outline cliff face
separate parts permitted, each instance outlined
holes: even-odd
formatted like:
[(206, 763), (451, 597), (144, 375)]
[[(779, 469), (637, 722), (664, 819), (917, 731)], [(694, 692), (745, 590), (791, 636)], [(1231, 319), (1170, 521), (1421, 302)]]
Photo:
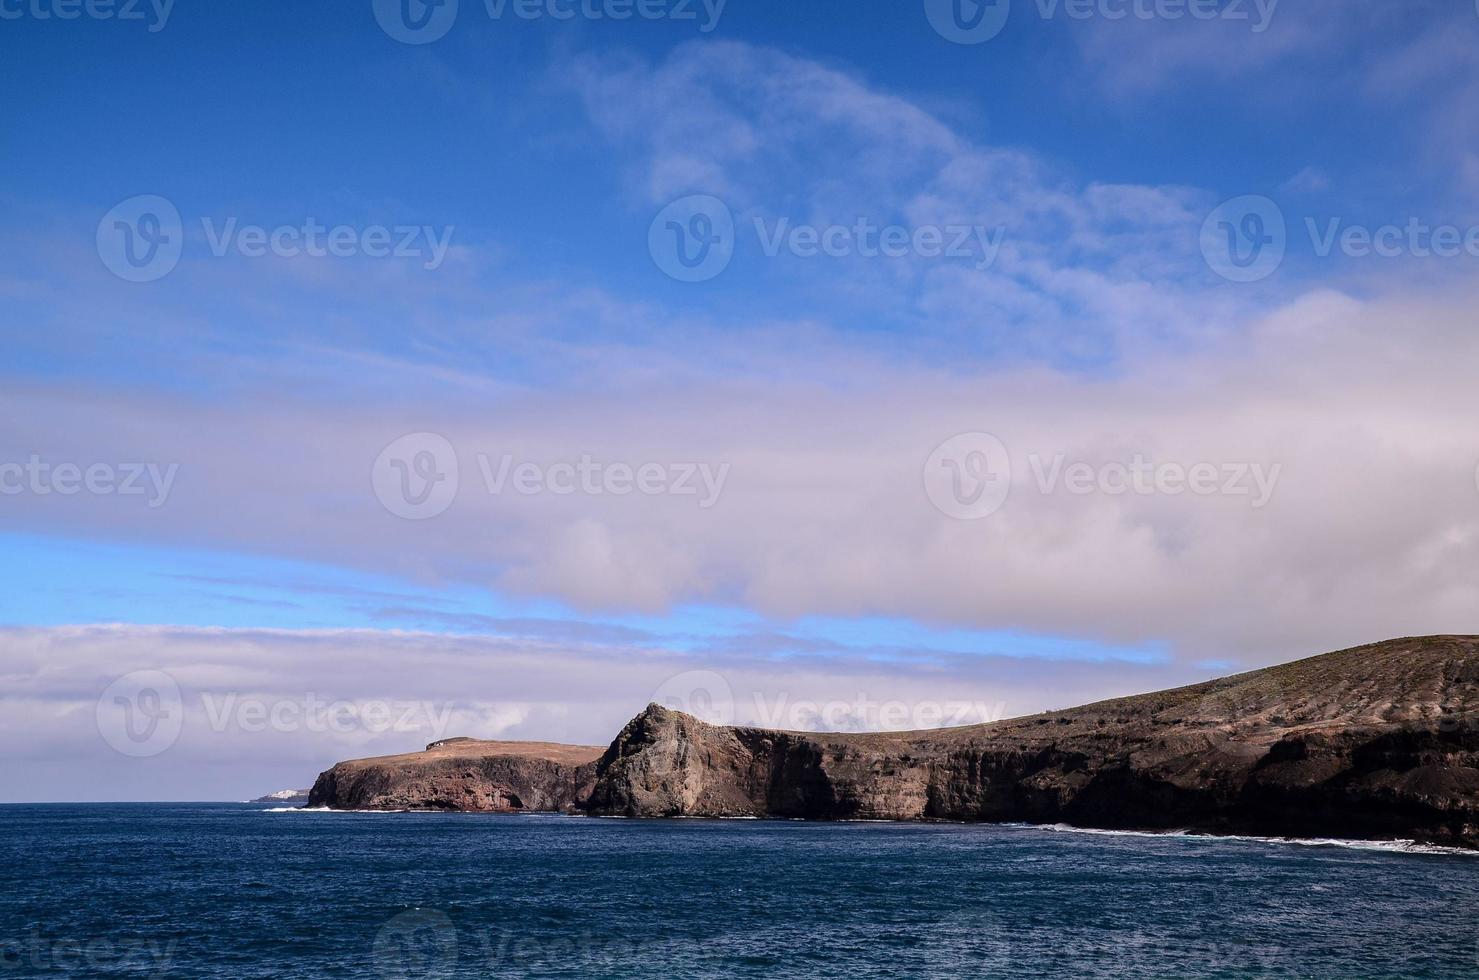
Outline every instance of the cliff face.
[(508, 813), (574, 810), (587, 799), (593, 787), (596, 762), (602, 751), (599, 747), (557, 745), (550, 743), (491, 742), (467, 739), (432, 745), (425, 752), (343, 762), (320, 774), (309, 794), (308, 806), (370, 810), (435, 809)]
[(829, 735), (714, 726), (653, 704), (627, 726), (601, 758), (588, 806), (591, 813), (636, 816), (747, 816), (796, 818), (1059, 822), (1099, 828), (1188, 829), (1273, 835), (1410, 838), (1479, 847), (1479, 637), (1433, 637), (1367, 646), (1195, 686), (981, 726), (909, 733)]
[(1098, 828), (1197, 830), (1268, 835), (1392, 838), (1479, 847), (1479, 637), (1433, 637), (1376, 644), (1189, 687), (979, 726), (903, 733), (821, 734), (716, 726), (653, 704), (628, 724), (608, 748), (457, 740), (434, 744), (421, 753), (340, 763), (318, 777), (309, 805), (351, 809), (438, 809), (500, 812), (571, 811), (643, 817), (714, 816), (1065, 823)]

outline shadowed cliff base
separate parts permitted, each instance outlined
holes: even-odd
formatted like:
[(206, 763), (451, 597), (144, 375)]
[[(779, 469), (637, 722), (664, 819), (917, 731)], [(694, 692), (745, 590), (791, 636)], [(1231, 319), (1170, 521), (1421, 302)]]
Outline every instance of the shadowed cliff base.
[(607, 749), (471, 742), (414, 755), (340, 764), (319, 777), (311, 805), (407, 808), (582, 811), (595, 815), (920, 820), (1059, 823), (1095, 828), (1383, 839), (1399, 838), (1471, 848), (1479, 844), (1479, 638), (1440, 635), (1373, 644), (1183, 688), (976, 726), (899, 733), (823, 734), (713, 725), (654, 704), (630, 722)]
[(531, 742), (508, 742), (459, 739), (432, 744), (423, 752), (342, 762), (321, 773), (310, 791), (308, 806), (360, 810), (394, 810), (417, 809), (508, 813), (574, 811), (592, 793), (596, 764), (603, 751), (600, 747)]

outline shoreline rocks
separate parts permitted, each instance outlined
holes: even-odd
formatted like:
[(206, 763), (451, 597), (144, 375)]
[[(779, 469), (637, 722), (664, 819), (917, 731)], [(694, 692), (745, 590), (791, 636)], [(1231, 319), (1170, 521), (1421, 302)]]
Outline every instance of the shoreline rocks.
[(1343, 651), (1193, 686), (982, 725), (900, 733), (829, 734), (714, 725), (653, 703), (625, 726), (608, 748), (570, 747), (561, 761), (549, 757), (551, 746), (526, 743), (457, 743), (427, 753), (340, 764), (322, 775), (313, 790), (313, 804), (358, 808), (425, 808), (515, 812), (545, 810), (632, 817), (731, 817), (1040, 823), (1123, 830), (1187, 830), (1255, 835), (1411, 840), (1479, 848), (1479, 638), (1448, 636), (1400, 640)]
[(321, 773), (309, 794), (308, 806), (363, 810), (425, 809), (501, 813), (574, 811), (591, 793), (601, 747), (535, 743), (483, 741), (467, 739), (436, 744), (419, 753), (342, 762)]

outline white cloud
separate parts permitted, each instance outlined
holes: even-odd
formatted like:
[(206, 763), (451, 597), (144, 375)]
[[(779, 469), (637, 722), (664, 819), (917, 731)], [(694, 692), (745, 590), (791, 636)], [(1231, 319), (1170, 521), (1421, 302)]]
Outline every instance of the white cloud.
[[(1203, 296), (1200, 315), (1191, 311), (1190, 295), (1211, 277), (1196, 243), (1202, 221), (1217, 202), (1211, 193), (1187, 187), (1124, 185), (1084, 180), (1027, 151), (977, 142), (919, 107), (842, 70), (764, 48), (731, 42), (680, 46), (660, 63), (583, 59), (565, 73), (596, 125), (621, 151), (639, 215), (694, 192), (720, 197), (736, 215), (738, 254), (758, 253), (754, 222), (850, 227), (862, 216), (876, 225), (964, 227), (999, 233), (1004, 244), (994, 264), (984, 269), (914, 256), (894, 260), (772, 258), (761, 273), (808, 294), (827, 297), (840, 320), (898, 318), (920, 333), (971, 331), (992, 350), (1020, 353), (1015, 337), (1025, 334), (1071, 343), (1075, 332), (1097, 337), (1096, 357), (1113, 356), (1125, 342), (1210, 324)], [(1223, 313), (1246, 312), (1252, 291), (1222, 297)], [(1046, 345), (1027, 345), (1027, 354), (1042, 357)]]
[[(651, 699), (698, 710), (700, 693), (726, 712), (721, 720), (810, 729), (932, 727), (947, 722), (972, 723), (1180, 681), (1195, 675), (1178, 668), (1047, 664), (984, 657), (935, 665), (843, 663), (819, 658), (773, 662), (752, 656), (688, 657), (631, 646), (559, 645), (524, 640), (360, 630), (306, 631), (202, 629), (119, 625), (44, 629), (0, 628), (0, 763), (7, 773), (0, 800), (241, 799), (279, 789), (307, 787), (321, 770), (342, 759), (417, 751), (434, 739), (461, 736), (606, 745)], [(136, 714), (131, 719), (104, 694), (141, 671), (162, 699), (147, 704), (132, 689)], [(144, 741), (146, 720), (162, 710), (178, 728)]]
[[(590, 63), (582, 69), (590, 109), (635, 175), (634, 214), (678, 192), (721, 190), (742, 215), (791, 209), (801, 218), (1004, 222), (1012, 232), (996, 268), (812, 266), (797, 271), (809, 291), (852, 298), (833, 318), (760, 319), (732, 306), (685, 318), (593, 288), (566, 294), (543, 282), (498, 292), (464, 270), (378, 292), (355, 269), (325, 269), (346, 306), (326, 314), (260, 302), (250, 313), (278, 346), (224, 342), (225, 355), (190, 343), (213, 307), (194, 308), (183, 269), (178, 292), (92, 295), (72, 306), (68, 277), (52, 283), (61, 313), (11, 328), (30, 343), (87, 346), (115, 323), (148, 324), (188, 386), (129, 387), (31, 379), (0, 388), (0, 461), (180, 463), (166, 506), (115, 496), (17, 494), (0, 497), (7, 525), (29, 531), (285, 556), (438, 582), (472, 583), (588, 609), (660, 611), (691, 602), (748, 608), (769, 616), (893, 616), (932, 625), (1024, 630), (1130, 644), (1164, 639), (1180, 665), (1214, 658), (1249, 666), (1400, 634), (1471, 631), (1479, 532), (1472, 288), (1449, 279), (1417, 297), (1364, 277), (1384, 299), (1362, 300), (1320, 289), (1271, 309), (1261, 290), (1209, 285), (1195, 248), (1206, 192), (1082, 181), (1020, 150), (974, 144), (928, 113), (831, 68), (743, 45), (683, 48), (661, 65)], [(462, 722), (487, 735), (603, 739), (660, 669), (621, 680), (642, 652), (601, 653), (601, 670), (564, 647), (458, 650), (459, 640), (418, 640), (411, 674), (365, 661), (402, 641), (379, 636), (158, 640), (124, 632), (71, 645), (115, 669), (168, 653), (192, 681), (399, 693), (477, 690)], [(543, 466), (589, 456), (607, 463), (728, 465), (730, 478), (712, 509), (687, 496), (487, 493), (476, 457), (507, 454)], [(1030, 458), (1073, 462), (1258, 463), (1282, 474), (1266, 508), (1238, 496), (1038, 493)], [(923, 490), (922, 465), (941, 441), (970, 430), (998, 435), (1013, 461), (1013, 490), (1000, 512), (973, 524), (936, 511)], [(369, 473), (382, 449), (408, 432), (440, 432), (458, 449), (463, 485), (448, 511), (411, 523), (380, 506)], [(79, 726), (107, 671), (78, 675), (71, 701), (27, 700), (10, 716), (27, 732)], [(1157, 685), (1137, 667), (1108, 666), (1082, 694), (1128, 693)], [(403, 346), (364, 340), (381, 308), (412, 311)], [(226, 264), (209, 268), (211, 300), (267, 292)], [(1045, 706), (1030, 669), (995, 679), (1013, 705)], [(333, 743), (303, 767), (390, 745)], [(33, 632), (6, 641), (54, 656), (63, 640)], [(875, 327), (902, 308), (920, 328), (904, 335)], [(1102, 365), (1092, 376), (1042, 367), (1050, 358)], [(463, 672), (486, 657), (504, 673), (468, 682)], [(309, 343), (292, 339), (299, 316), (323, 327)], [(18, 689), (62, 669), (31, 662)], [(199, 664), (177, 660), (193, 643), (215, 651)], [(820, 671), (813, 688), (829, 697), (838, 675)], [(983, 354), (1001, 348), (1026, 357), (994, 362)], [(595, 690), (607, 701), (575, 722)]]
[[(396, 372), (383, 366), (350, 403), (201, 401), (181, 396), (89, 393), (37, 386), (0, 393), (0, 457), (14, 461), (42, 448), (52, 461), (154, 460), (181, 464), (168, 504), (152, 510), (133, 497), (23, 494), (4, 498), (11, 522), (32, 530), (263, 552), (438, 581), (471, 581), (596, 609), (657, 611), (688, 602), (735, 604), (773, 615), (889, 615), (929, 622), (1088, 636), (1119, 643), (1165, 638), (1183, 658), (1259, 659), (1271, 651), (1294, 654), (1400, 634), (1466, 630), (1478, 587), (1472, 584), (1479, 506), (1473, 475), (1479, 452), (1471, 425), (1479, 400), (1467, 369), (1475, 353), (1467, 298), (1370, 303), (1318, 292), (1264, 319), (1238, 344), (1143, 356), (1113, 377), (1083, 377), (1033, 368), (940, 372), (859, 357), (807, 379), (800, 371), (784, 381), (715, 373), (694, 362), (663, 386), (644, 373), (608, 373), (601, 390), (425, 394), (416, 405), (375, 404), (376, 391), (399, 388)], [(1029, 456), (1070, 460), (1244, 463), (1283, 467), (1269, 504), (1258, 510), (1243, 496), (1042, 495), (1034, 485)], [(697, 496), (488, 493), (476, 464), (479, 453), (545, 465), (562, 462), (729, 464), (729, 476), (715, 507), (703, 509)], [(1013, 493), (999, 513), (973, 524), (936, 512), (922, 490), (921, 465), (942, 440), (976, 429), (997, 434), (1013, 457)], [(463, 483), (450, 509), (429, 521), (404, 521), (383, 508), (372, 490), (369, 467), (387, 444), (409, 431), (438, 431), (458, 449)], [(798, 363), (827, 358), (829, 348), (792, 345)]]

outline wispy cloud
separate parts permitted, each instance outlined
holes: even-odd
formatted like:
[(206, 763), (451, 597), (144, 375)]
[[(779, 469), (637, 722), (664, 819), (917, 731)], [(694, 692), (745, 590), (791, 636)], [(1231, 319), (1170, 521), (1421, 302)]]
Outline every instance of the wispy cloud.
[[(417, 751), (434, 739), (456, 735), (605, 745), (650, 700), (722, 710), (726, 720), (807, 728), (878, 727), (887, 717), (933, 725), (982, 721), (1199, 677), (1194, 670), (1161, 666), (1045, 665), (986, 657), (937, 664), (881, 664), (845, 659), (687, 656), (625, 644), (554, 644), (502, 637), (359, 630), (235, 630), (113, 625), (46, 629), (0, 629), (0, 755), (8, 775), (0, 798), (22, 800), (238, 799), (285, 787), (306, 787), (319, 771), (344, 758)], [(153, 693), (144, 700), (132, 680)]]
[[(1144, 357), (1111, 379), (1024, 369), (938, 373), (865, 360), (786, 381), (740, 380), (691, 365), (685, 378), (663, 386), (610, 372), (601, 390), (512, 394), (484, 401), (426, 396), (413, 411), (376, 401), (396, 375), (382, 371), (349, 402), (202, 400), (186, 396), (88, 394), (36, 385), (1, 394), (0, 455), (21, 460), (41, 447), (52, 461), (139, 459), (181, 464), (167, 505), (153, 509), (118, 495), (9, 495), (5, 511), (11, 527), (269, 553), (435, 583), (475, 584), (591, 610), (657, 612), (692, 603), (750, 608), (768, 617), (881, 615), (940, 623), (1098, 637), (1112, 643), (1164, 638), (1183, 657), (1257, 658), (1272, 649), (1293, 653), (1398, 634), (1462, 628), (1475, 595), (1462, 571), (1479, 545), (1478, 448), (1465, 421), (1479, 406), (1465, 366), (1473, 343), (1465, 297), (1364, 303), (1334, 294), (1314, 294), (1258, 322), (1235, 346)], [(1098, 467), (1141, 457), (1156, 464), (1277, 467), (1279, 476), (1258, 508), (1244, 494), (1073, 492), (1041, 483), (1054, 458)], [(693, 495), (497, 489), (488, 475), (503, 457), (539, 468), (580, 463), (728, 468), (722, 490), (708, 509)], [(1010, 453), (1012, 490), (999, 512), (975, 522), (953, 520), (932, 505), (922, 482), (926, 460), (944, 440), (973, 430), (995, 434)], [(370, 478), (376, 458), (398, 437), (417, 430), (442, 434), (460, 461), (459, 485), (444, 514), (408, 521), (385, 508)]]

